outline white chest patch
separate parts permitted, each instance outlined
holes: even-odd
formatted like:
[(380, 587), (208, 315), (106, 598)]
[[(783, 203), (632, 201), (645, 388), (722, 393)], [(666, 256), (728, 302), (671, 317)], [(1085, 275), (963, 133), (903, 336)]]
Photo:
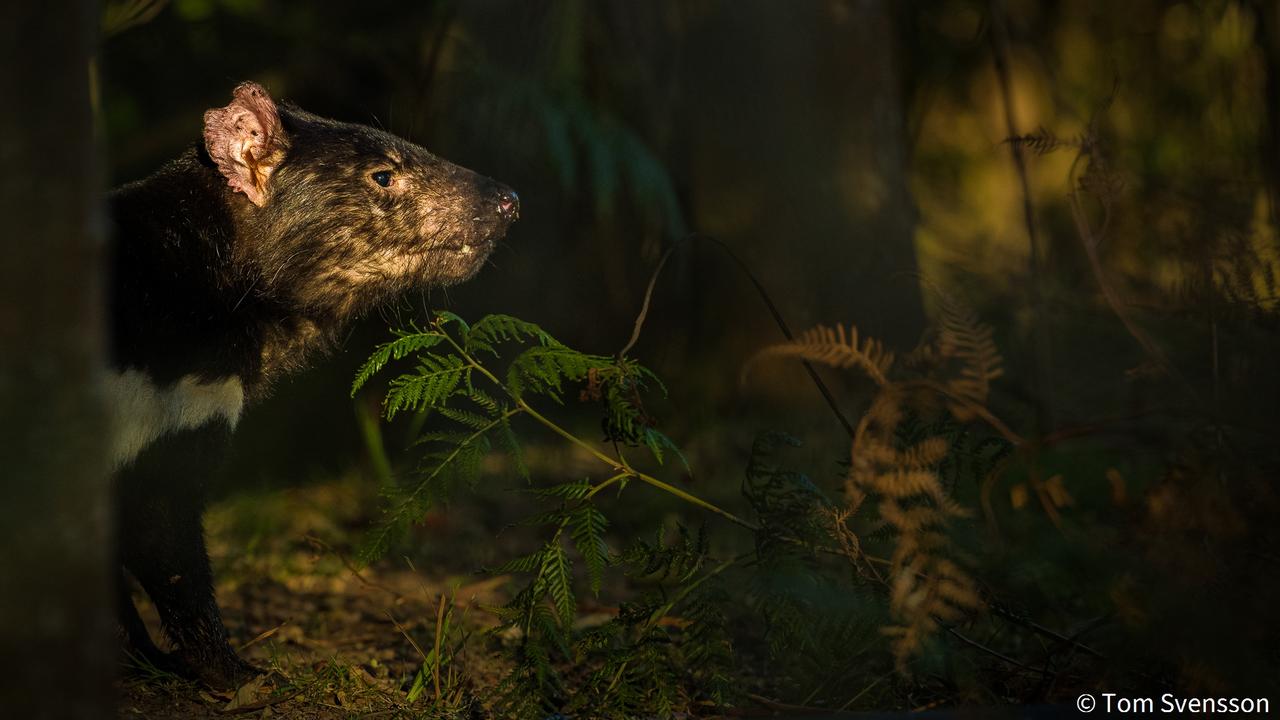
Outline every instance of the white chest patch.
[(112, 373), (107, 376), (105, 387), (110, 410), (111, 432), (110, 450), (113, 469), (130, 463), (146, 446), (165, 435), (184, 429), (197, 428), (211, 421), (224, 420), (232, 429), (236, 426), (244, 406), (244, 391), (241, 381), (236, 376), (213, 382), (203, 382), (188, 374), (167, 387), (158, 387), (146, 373), (136, 370), (127, 370), (122, 373)]

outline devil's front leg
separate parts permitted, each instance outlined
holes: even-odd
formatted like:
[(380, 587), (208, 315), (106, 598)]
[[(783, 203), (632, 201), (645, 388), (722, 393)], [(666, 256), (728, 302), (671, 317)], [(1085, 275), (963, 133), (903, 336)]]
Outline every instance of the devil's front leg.
[[(118, 511), (121, 559), (126, 569), (138, 580), (157, 608), (165, 632), (173, 647), (165, 665), (215, 688), (234, 688), (259, 671), (239, 658), (231, 646), (215, 600), (213, 578), (205, 543), (202, 521), (205, 488), (230, 433), (225, 426), (207, 426), (170, 435), (150, 446), (117, 477), (119, 496)], [(125, 628), (135, 635), (137, 628)]]

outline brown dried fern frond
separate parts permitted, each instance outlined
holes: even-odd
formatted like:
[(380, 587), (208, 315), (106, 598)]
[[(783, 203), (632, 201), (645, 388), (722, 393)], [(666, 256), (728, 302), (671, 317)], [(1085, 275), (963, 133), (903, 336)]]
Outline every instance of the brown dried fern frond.
[(944, 515), (934, 507), (927, 505), (920, 505), (905, 507), (894, 498), (885, 498), (879, 505), (880, 515), (887, 523), (901, 534), (910, 535), (941, 524), (944, 520)]
[[(976, 584), (953, 559), (947, 529), (950, 519), (970, 513), (949, 496), (937, 469), (952, 448), (947, 437), (926, 437), (907, 445), (901, 438), (900, 426), (909, 417), (932, 417), (949, 412), (961, 421), (979, 416), (991, 423), (986, 407), (991, 382), (1002, 374), (1002, 361), (990, 329), (966, 306), (941, 292), (941, 314), (932, 340), (915, 352), (916, 361), (901, 378), (890, 377), (895, 356), (874, 339), (860, 340), (856, 328), (817, 326), (790, 343), (769, 347), (754, 356), (747, 366), (767, 356), (788, 356), (843, 369), (857, 368), (879, 387), (853, 431), (849, 470), (844, 483), (845, 507), (828, 512), (825, 518), (832, 540), (866, 578), (882, 583), (888, 589), (893, 626), (885, 629), (891, 640), (898, 669), (905, 673), (908, 661), (943, 622), (950, 623), (983, 605)], [(864, 553), (862, 539), (881, 528), (891, 531), (894, 537), (888, 574), (881, 575)], [(860, 537), (850, 521), (869, 500), (875, 500), (876, 514)]]
[[(940, 353), (961, 363), (960, 375), (948, 381), (946, 387), (952, 395), (984, 407), (989, 394), (990, 382), (1003, 374), (1002, 358), (994, 342), (992, 328), (981, 322), (976, 312), (965, 304), (944, 293), (939, 293), (941, 314), (938, 342)], [(957, 419), (967, 420), (972, 418), (957, 415)]]
[(899, 466), (914, 469), (918, 469), (936, 465), (944, 459), (950, 448), (950, 442), (943, 436), (933, 436), (919, 442), (907, 449), (896, 454), (895, 460)]
[(936, 529), (932, 529), (900, 537), (895, 547), (891, 562), (895, 573), (900, 571), (919, 556), (928, 558), (945, 549), (949, 544), (949, 538), (943, 533)]
[(881, 473), (868, 473), (864, 482), (874, 491), (888, 497), (903, 499), (926, 495), (940, 502), (946, 497), (939, 476), (930, 470), (896, 467)]
[(768, 347), (756, 354), (748, 363), (748, 368), (760, 359), (778, 356), (793, 357), (842, 369), (858, 368), (877, 384), (883, 387), (889, 384), (888, 373), (894, 361), (894, 354), (885, 348), (881, 342), (870, 337), (860, 343), (857, 328), (851, 325), (848, 331), (841, 325), (830, 327), (819, 325), (803, 333), (792, 342)]
[(864, 438), (879, 436), (891, 439), (893, 431), (902, 420), (904, 413), (902, 394), (898, 392), (894, 386), (885, 387), (873, 400), (860, 424), (857, 442), (864, 441)]
[(895, 665), (900, 673), (907, 674), (907, 661), (922, 649), (924, 641), (939, 630), (941, 622), (955, 622), (981, 608), (983, 603), (974, 581), (954, 563), (942, 557), (919, 553), (896, 571), (890, 585), (890, 610), (898, 624), (884, 629), (885, 634), (893, 638), (892, 648), (895, 658)]

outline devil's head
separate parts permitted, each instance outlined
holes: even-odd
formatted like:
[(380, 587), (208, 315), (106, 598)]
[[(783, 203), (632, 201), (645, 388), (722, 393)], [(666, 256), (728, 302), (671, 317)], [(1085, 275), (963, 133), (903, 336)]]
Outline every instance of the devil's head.
[(247, 82), (236, 88), (230, 105), (205, 112), (205, 148), (230, 188), (233, 211), (241, 231), (232, 250), (236, 262), (257, 276), (257, 290), (301, 309), (347, 316), (409, 288), (460, 282), (475, 274), (519, 213), (519, 197), (508, 187), (437, 157), (424, 149), (384, 131), (322, 118), (289, 105), (278, 106), (261, 86)]

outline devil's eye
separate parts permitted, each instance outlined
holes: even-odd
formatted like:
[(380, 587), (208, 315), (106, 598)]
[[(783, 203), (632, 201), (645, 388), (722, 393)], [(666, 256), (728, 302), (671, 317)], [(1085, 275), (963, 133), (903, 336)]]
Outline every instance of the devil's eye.
[(371, 178), (379, 185), (385, 188), (390, 186), (392, 175), (391, 171), (384, 170), (372, 173)]

